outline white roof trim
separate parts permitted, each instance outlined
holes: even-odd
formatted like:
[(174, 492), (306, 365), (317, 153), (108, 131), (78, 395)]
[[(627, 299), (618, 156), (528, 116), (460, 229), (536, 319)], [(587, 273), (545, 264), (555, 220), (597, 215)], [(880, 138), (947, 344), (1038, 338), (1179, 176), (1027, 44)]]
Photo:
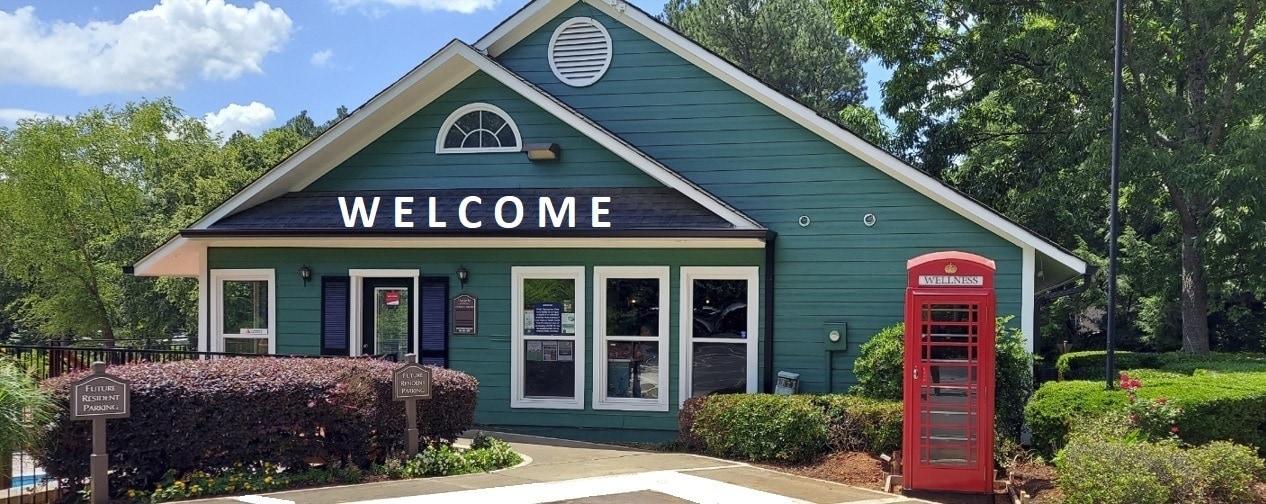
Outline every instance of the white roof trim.
[(693, 64), (922, 194), (1018, 246), (1032, 248), (1080, 273), (1084, 273), (1088, 267), (1085, 262), (949, 187), (938, 180), (818, 115), (810, 109), (772, 89), (728, 62), (674, 31), (636, 8), (627, 8), (618, 0), (614, 6), (602, 0), (535, 0), (474, 44), (475, 48), (494, 57), (515, 44), (578, 1), (582, 1), (614, 18)]
[(189, 227), (193, 229), (206, 229), (212, 224), (236, 212), (308, 186), (377, 138), (478, 70), (482, 70), (522, 96), (667, 186), (677, 190), (740, 229), (763, 229), (760, 225), (612, 134), (580, 116), (575, 112), (461, 42), (453, 41), (346, 118), (305, 146)]

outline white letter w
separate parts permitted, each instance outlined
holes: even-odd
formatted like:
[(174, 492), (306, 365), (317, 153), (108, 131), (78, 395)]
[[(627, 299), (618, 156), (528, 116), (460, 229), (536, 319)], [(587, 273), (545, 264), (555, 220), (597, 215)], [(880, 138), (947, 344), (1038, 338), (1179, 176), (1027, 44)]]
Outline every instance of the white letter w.
[(367, 213), (364, 201), (362, 197), (356, 197), (351, 212), (349, 211), (345, 197), (338, 197), (339, 203), (341, 209), (344, 222), (346, 227), (350, 228), (355, 226), (356, 217), (359, 216), (363, 226), (369, 228), (373, 227), (380, 201), (380, 197), (374, 197), (370, 208)]

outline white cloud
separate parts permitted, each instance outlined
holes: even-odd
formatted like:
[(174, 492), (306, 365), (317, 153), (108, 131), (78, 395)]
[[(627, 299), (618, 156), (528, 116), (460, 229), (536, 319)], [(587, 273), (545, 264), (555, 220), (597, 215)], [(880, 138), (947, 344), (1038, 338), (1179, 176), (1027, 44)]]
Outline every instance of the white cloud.
[(374, 12), (381, 13), (382, 8), (417, 8), (425, 11), (438, 10), (450, 11), (468, 14), (480, 9), (492, 9), (500, 0), (328, 0), (336, 10), (341, 12), (353, 7), (356, 7), (368, 12)]
[(162, 0), (150, 10), (136, 11), (120, 22), (92, 21), (81, 26), (59, 21), (48, 22), (39, 19), (32, 6), (22, 7), (11, 13), (0, 11), (0, 81), (62, 87), (86, 94), (109, 92), (162, 91), (181, 89), (191, 79), (232, 80), (246, 73), (261, 73), (263, 57), (279, 50), (289, 38), (293, 22), (282, 10), (258, 1), (250, 9), (227, 4), (222, 0)]
[(17, 121), (21, 119), (37, 119), (41, 118), (52, 117), (52, 114), (31, 110), (15, 108), (0, 108), (0, 126), (9, 127), (16, 126)]
[(204, 122), (211, 131), (228, 136), (239, 130), (249, 134), (256, 135), (262, 132), (264, 128), (276, 120), (276, 114), (272, 109), (263, 104), (254, 101), (246, 106), (232, 103), (215, 113), (207, 113), (204, 117)]
[(316, 67), (324, 67), (328, 66), (333, 55), (333, 51), (328, 49), (313, 53), (310, 58), (310, 63)]

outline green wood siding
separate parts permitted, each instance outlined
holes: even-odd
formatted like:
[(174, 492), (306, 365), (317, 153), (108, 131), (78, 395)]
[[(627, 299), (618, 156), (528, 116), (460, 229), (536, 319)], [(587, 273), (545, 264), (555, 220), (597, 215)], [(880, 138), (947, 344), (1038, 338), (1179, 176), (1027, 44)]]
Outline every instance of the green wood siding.
[[(1021, 304), (1021, 249), (952, 212), (736, 90), (592, 7), (579, 3), (498, 57), (501, 63), (779, 234), (776, 244), (775, 370), (800, 371), (802, 391), (841, 391), (854, 381), (851, 371), (858, 345), (883, 327), (903, 319), (905, 260), (930, 251), (957, 249), (984, 255), (997, 261), (998, 313), (1019, 315)], [(591, 86), (576, 89), (560, 83), (550, 71), (546, 56), (549, 37), (559, 23), (576, 15), (597, 18), (612, 35), (614, 56), (608, 74)], [(848, 322), (849, 349), (833, 359), (834, 383), (827, 383), (823, 322)], [(875, 213), (878, 222), (871, 228), (861, 224), (864, 214)], [(808, 215), (813, 222), (805, 229), (796, 224), (799, 215)]]
[[(306, 188), (311, 191), (466, 188), (487, 188), (648, 187), (659, 186), (658, 182), (482, 72), (477, 72), (379, 138)], [(517, 125), (524, 143), (556, 142), (564, 147), (561, 161), (543, 163), (527, 161), (525, 154), (517, 152), (497, 153), (435, 154), (435, 140), (444, 121), (457, 108), (476, 102), (490, 103), (504, 110)]]
[[(479, 423), (514, 427), (526, 430), (564, 426), (586, 429), (630, 429), (627, 433), (596, 434), (599, 439), (670, 440), (676, 431), (679, 362), (679, 338), (680, 266), (761, 266), (765, 257), (762, 249), (726, 250), (698, 249), (424, 249), (212, 248), (209, 252), (209, 269), (250, 268), (273, 268), (276, 274), (277, 352), (283, 354), (319, 354), (320, 346), (321, 275), (347, 275), (349, 269), (419, 269), (423, 276), (449, 276), (451, 297), (464, 292), (478, 297), (478, 336), (450, 336), (450, 367), (473, 375), (481, 383), (476, 418)], [(639, 266), (643, 265), (670, 266), (670, 350), (666, 353), (669, 372), (670, 412), (592, 410), (593, 312), (593, 266)], [(511, 266), (571, 266), (586, 265), (586, 348), (584, 365), (586, 410), (510, 409)], [(461, 289), (454, 272), (462, 265), (470, 272), (465, 290)], [(313, 271), (313, 281), (304, 287), (297, 270), (305, 264)], [(763, 328), (763, 311), (759, 320)]]

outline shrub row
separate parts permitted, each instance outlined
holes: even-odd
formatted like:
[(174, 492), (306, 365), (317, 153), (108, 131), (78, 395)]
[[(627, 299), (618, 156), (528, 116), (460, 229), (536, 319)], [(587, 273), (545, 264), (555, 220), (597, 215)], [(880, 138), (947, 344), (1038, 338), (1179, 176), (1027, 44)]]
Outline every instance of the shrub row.
[(856, 396), (836, 395), (815, 396), (811, 395), (726, 394), (694, 398), (686, 401), (679, 415), (679, 441), (686, 447), (720, 456), (759, 460), (801, 461), (820, 455), (829, 450), (864, 450), (874, 453), (888, 452), (899, 447), (901, 440), (902, 407), (900, 402), (876, 401)]
[[(1159, 353), (1139, 353), (1114, 351), (1114, 369), (1122, 371), (1140, 369), (1155, 369), (1190, 375), (1200, 369), (1220, 372), (1266, 372), (1266, 355), (1242, 353), (1215, 353), (1192, 355), (1179, 352)], [(1072, 380), (1084, 380), (1103, 379), (1106, 363), (1106, 352), (1102, 351), (1069, 352), (1060, 356), (1056, 363), (1057, 370), (1063, 379)]]
[[(212, 474), (239, 464), (302, 467), (314, 462), (355, 464), (362, 467), (403, 449), (404, 416), (403, 403), (391, 399), (391, 373), (398, 364), (367, 359), (239, 358), (112, 367), (109, 371), (132, 384), (131, 418), (109, 421), (108, 430), (112, 488), (149, 488), (171, 470), (178, 474), (202, 471)], [(429, 444), (450, 443), (472, 425), (478, 387), (475, 378), (448, 369), (433, 368), (433, 400), (419, 402), (420, 439)], [(44, 430), (36, 458), (51, 476), (79, 481), (88, 476), (91, 422), (73, 421), (64, 409)], [(44, 385), (64, 406), (68, 401), (68, 388), (82, 373), (46, 381)]]
[(1186, 449), (1171, 441), (1148, 442), (1131, 439), (1123, 431), (1128, 430), (1128, 423), (1105, 419), (1081, 426), (1055, 460), (1058, 476), (1056, 483), (1064, 495), (1064, 502), (1071, 504), (1162, 504), (1217, 504), (1235, 502), (1246, 502), (1252, 498), (1252, 482), (1262, 480), (1264, 470), (1263, 463), (1250, 448), (1223, 441)]
[[(1266, 373), (1196, 373), (1193, 377), (1165, 372), (1140, 372), (1130, 373), (1143, 379), (1143, 387), (1137, 392), (1140, 398), (1165, 398), (1180, 406), (1182, 411), (1178, 418), (1179, 434), (1183, 441), (1198, 445), (1217, 440), (1228, 440), (1262, 449), (1266, 440), (1260, 428), (1266, 416)], [(1048, 457), (1066, 444), (1071, 419), (1098, 416), (1111, 411), (1124, 409), (1127, 394), (1120, 390), (1106, 390), (1103, 382), (1081, 381), (1047, 382), (1035, 394), (1025, 410), (1026, 418), (1032, 432), (1034, 448)]]

